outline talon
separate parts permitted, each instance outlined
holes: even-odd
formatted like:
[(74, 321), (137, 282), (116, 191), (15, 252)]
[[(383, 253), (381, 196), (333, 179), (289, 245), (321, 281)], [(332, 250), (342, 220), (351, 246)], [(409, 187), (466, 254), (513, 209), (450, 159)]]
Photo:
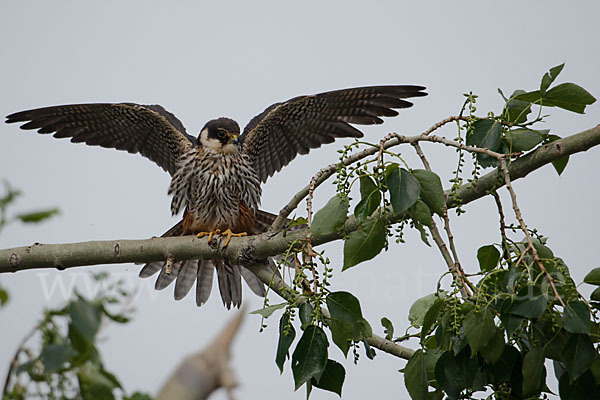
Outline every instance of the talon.
[(248, 236), (246, 232), (237, 233), (233, 233), (229, 228), (220, 234), (222, 235), (220, 236), (227, 236), (224, 246), (225, 248), (229, 243), (230, 241), (233, 236), (238, 237)]
[(212, 241), (213, 235), (221, 233), (219, 229), (214, 230), (216, 231), (205, 232), (207, 231), (200, 232), (196, 234), (196, 237), (200, 238), (205, 236), (208, 235), (208, 241), (209, 243)]

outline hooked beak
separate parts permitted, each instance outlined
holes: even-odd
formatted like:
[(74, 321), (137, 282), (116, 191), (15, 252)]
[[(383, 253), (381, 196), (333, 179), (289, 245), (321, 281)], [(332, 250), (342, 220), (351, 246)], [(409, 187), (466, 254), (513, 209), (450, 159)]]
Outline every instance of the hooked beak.
[(231, 138), (231, 143), (234, 143), (232, 144), (237, 145), (239, 141), (238, 139), (238, 135), (233, 135), (231, 136), (232, 140)]

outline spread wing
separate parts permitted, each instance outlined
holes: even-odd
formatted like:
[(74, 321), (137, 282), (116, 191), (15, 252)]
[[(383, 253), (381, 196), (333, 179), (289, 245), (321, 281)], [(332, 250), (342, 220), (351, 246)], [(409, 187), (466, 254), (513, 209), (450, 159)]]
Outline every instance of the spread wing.
[(71, 142), (77, 143), (82, 142), (90, 145), (125, 150), (131, 153), (138, 153), (154, 162), (171, 174), (175, 174), (178, 158), (194, 146), (195, 138), (187, 134), (183, 125), (175, 116), (159, 105), (141, 105), (129, 103), (97, 103), (54, 106), (18, 112), (7, 116), (6, 123), (25, 122), (20, 129), (35, 130), (42, 134), (54, 133), (55, 138), (71, 138)]
[(425, 96), (424, 87), (418, 86), (373, 86), (332, 91), (310, 96), (300, 96), (282, 103), (274, 104), (252, 119), (245, 128), (240, 140), (242, 144), (242, 151), (250, 156), (258, 176), (263, 182), (286, 165), (299, 154), (307, 154), (311, 148), (319, 148), (322, 144), (334, 142), (335, 138), (346, 137), (363, 137), (362, 133), (350, 124), (366, 125), (383, 123), (382, 116), (391, 117), (399, 114), (394, 109), (411, 107), (412, 103), (402, 99), (413, 97)]

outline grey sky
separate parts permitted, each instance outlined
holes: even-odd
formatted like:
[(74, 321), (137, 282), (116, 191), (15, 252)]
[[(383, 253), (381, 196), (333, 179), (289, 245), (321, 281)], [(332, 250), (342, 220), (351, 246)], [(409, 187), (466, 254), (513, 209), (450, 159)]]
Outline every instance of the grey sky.
[[(545, 70), (566, 61), (559, 82), (573, 81), (600, 97), (598, 32), (597, 23), (600, 7), (597, 1), (564, 2), (560, 1), (496, 2), (473, 1), (285, 2), (269, 2), (117, 1), (1, 1), (0, 6), (0, 91), (0, 116), (24, 109), (67, 103), (126, 101), (161, 104), (180, 118), (190, 134), (196, 134), (208, 119), (229, 115), (243, 125), (270, 104), (299, 95), (352, 86), (380, 84), (415, 84), (427, 86), (429, 97), (416, 99), (414, 106), (382, 125), (363, 130), (371, 142), (391, 131), (414, 135), (458, 111), (469, 89), (480, 95), (479, 111), (500, 110), (499, 87), (509, 94), (515, 89), (536, 89)], [(0, 175), (24, 192), (16, 211), (58, 205), (63, 214), (44, 225), (23, 227), (15, 224), (2, 231), (0, 248), (43, 242), (54, 243), (123, 238), (145, 238), (162, 233), (177, 221), (169, 215), (168, 175), (144, 158), (117, 151), (75, 145), (2, 124), (0, 128)], [(155, 393), (181, 357), (203, 347), (232, 314), (226, 312), (215, 292), (206, 306), (197, 309), (191, 296), (175, 303), (171, 287), (156, 294), (152, 289), (153, 281), (137, 279), (138, 267), (130, 264), (107, 267), (111, 272), (127, 278), (131, 289), (139, 288), (134, 322), (125, 326), (108, 326), (103, 332), (102, 352), (107, 369), (116, 372), (129, 391), (139, 389)], [(597, 264), (596, 247), (599, 149), (572, 158), (560, 179), (549, 166), (514, 184), (526, 222), (550, 238), (550, 247), (571, 266), (576, 281)], [(325, 248), (335, 265), (334, 288), (348, 290), (361, 298), (364, 313), (377, 333), (381, 316), (390, 317), (399, 332), (407, 328), (407, 310), (415, 299), (432, 292), (444, 266), (437, 250), (425, 247), (413, 233), (406, 245), (394, 246), (377, 260), (340, 273), (341, 243)], [(12, 294), (11, 304), (0, 312), (0, 376), (4, 376), (17, 342), (33, 327), (44, 305), (56, 305), (65, 300), (58, 289), (49, 297), (45, 292), (55, 282), (74, 283), (86, 294), (87, 268), (63, 272), (35, 271), (0, 277)], [(249, 316), (235, 344), (233, 362), (240, 381), (239, 398), (304, 398), (303, 389), (292, 395), (293, 381), (289, 371), (280, 377), (274, 359), (277, 319), (269, 319), (269, 328), (259, 335), (259, 318)], [(373, 362), (362, 356), (358, 366), (344, 360), (347, 373), (344, 399), (363, 399), (370, 395), (407, 398), (401, 373), (404, 362), (380, 352)], [(276, 212), (323, 165), (336, 161), (341, 142), (297, 159), (264, 186), (263, 209)], [(453, 221), (454, 232), (465, 269), (476, 271), (475, 249), (498, 240), (496, 208), (490, 198), (466, 207), (467, 214)], [(553, 109), (546, 125), (562, 137), (600, 123), (598, 102), (582, 116)], [(456, 165), (455, 152), (435, 146), (424, 146), (435, 168), (446, 180)], [(328, 184), (316, 193), (316, 208), (324, 204), (334, 191)], [(262, 301), (246, 290), (245, 302), (255, 310)], [(313, 399), (334, 399), (336, 395), (314, 390)], [(410, 148), (400, 150), (415, 167), (419, 165)], [(330, 346), (330, 357), (342, 362), (343, 356), (338, 349)], [(450, 128), (439, 133), (452, 138), (456, 132)]]

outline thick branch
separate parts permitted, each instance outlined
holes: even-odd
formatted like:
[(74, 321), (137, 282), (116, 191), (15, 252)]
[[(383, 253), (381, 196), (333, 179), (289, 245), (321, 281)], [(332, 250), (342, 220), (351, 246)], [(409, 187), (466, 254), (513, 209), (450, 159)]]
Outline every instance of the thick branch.
[[(227, 248), (223, 249), (220, 244), (213, 247), (208, 245), (206, 239), (198, 239), (192, 236), (167, 238), (155, 238), (144, 240), (122, 240), (100, 241), (66, 244), (40, 244), (10, 249), (0, 250), (0, 273), (11, 272), (36, 268), (55, 268), (62, 269), (77, 266), (138, 262), (147, 262), (165, 260), (168, 256), (178, 259), (210, 258), (221, 257), (249, 264), (283, 252), (295, 241), (306, 239), (307, 229), (302, 229), (291, 232), (279, 232), (275, 234), (266, 234), (237, 239), (233, 239)], [(511, 181), (521, 178), (544, 165), (564, 156), (584, 151), (600, 143), (600, 125), (596, 127), (546, 145), (512, 162), (508, 167)], [(483, 196), (495, 187), (504, 186), (501, 172), (494, 170), (473, 183), (466, 184), (457, 189), (454, 197), (449, 200), (448, 208), (456, 207), (459, 203), (466, 204)], [(343, 238), (344, 232), (328, 235), (312, 235), (311, 241), (314, 246)], [(346, 233), (356, 230), (356, 222), (351, 215), (346, 224)]]
[[(543, 146), (535, 151), (517, 159), (509, 164), (508, 168), (511, 182), (524, 177), (531, 172), (562, 157), (580, 152), (586, 151), (591, 148), (600, 144), (600, 124), (595, 127), (587, 130), (564, 138)], [(502, 172), (497, 169), (481, 177), (475, 182), (466, 184), (457, 189), (455, 198), (450, 200), (448, 208), (453, 208), (461, 204), (465, 204), (482, 197), (494, 188), (504, 186), (504, 178)]]
[[(264, 282), (269, 284), (272, 289), (285, 300), (294, 302), (298, 299), (292, 297), (293, 290), (279, 277), (273, 274), (273, 272), (270, 268), (263, 264), (251, 266), (248, 268)], [(386, 339), (375, 334), (372, 334), (372, 336), (366, 339), (370, 346), (377, 348), (388, 353), (407, 360), (411, 357), (415, 350), (413, 350), (397, 344), (392, 341)], [(326, 321), (330, 319), (330, 315), (327, 309), (322, 309), (323, 316), (325, 317)]]

